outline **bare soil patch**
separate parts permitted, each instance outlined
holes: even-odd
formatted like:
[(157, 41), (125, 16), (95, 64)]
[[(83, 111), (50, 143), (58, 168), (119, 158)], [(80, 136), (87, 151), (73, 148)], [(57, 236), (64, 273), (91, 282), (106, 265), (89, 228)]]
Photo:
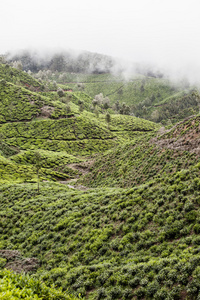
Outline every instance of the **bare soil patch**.
[(20, 252), (16, 250), (0, 250), (0, 257), (4, 258), (8, 261), (7, 262), (4, 268), (12, 270), (15, 272), (20, 273), (24, 272), (26, 273), (34, 271), (39, 267), (39, 262), (37, 258), (26, 258), (22, 257)]

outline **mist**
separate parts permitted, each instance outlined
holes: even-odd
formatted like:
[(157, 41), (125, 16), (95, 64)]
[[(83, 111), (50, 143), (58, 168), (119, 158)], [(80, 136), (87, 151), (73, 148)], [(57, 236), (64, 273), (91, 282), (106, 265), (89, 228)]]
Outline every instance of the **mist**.
[(0, 53), (13, 52), (25, 49), (35, 49), (45, 59), (55, 53), (55, 49), (73, 50), (69, 52), (76, 56), (86, 51), (103, 54), (114, 59), (116, 63), (113, 69), (113, 73), (122, 66), (126, 77), (135, 72), (133, 65), (148, 66), (163, 73), (168, 77), (175, 81), (186, 77), (191, 84), (200, 84), (200, 62), (199, 58), (200, 46), (199, 30), (200, 26), (199, 9), (199, 0), (178, 0), (174, 1), (145, 0), (135, 1), (125, 0), (119, 3), (112, 0), (108, 1), (76, 0), (68, 2), (59, 0), (55, 3), (44, 0), (26, 1), (3, 0), (0, 13), (1, 36)]

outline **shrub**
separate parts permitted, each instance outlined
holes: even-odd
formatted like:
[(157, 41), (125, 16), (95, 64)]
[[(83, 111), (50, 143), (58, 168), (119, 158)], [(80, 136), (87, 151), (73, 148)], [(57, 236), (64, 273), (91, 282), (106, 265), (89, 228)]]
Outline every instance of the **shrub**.
[(151, 297), (154, 296), (159, 289), (160, 287), (158, 282), (157, 281), (153, 281), (153, 282), (148, 284), (146, 290), (146, 292), (147, 296)]

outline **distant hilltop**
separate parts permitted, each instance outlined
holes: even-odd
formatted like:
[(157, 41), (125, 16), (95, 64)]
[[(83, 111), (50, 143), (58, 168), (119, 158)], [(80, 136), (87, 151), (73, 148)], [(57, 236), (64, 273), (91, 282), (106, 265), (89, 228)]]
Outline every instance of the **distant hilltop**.
[(127, 78), (135, 74), (140, 74), (156, 78), (162, 78), (164, 75), (158, 70), (151, 66), (146, 65), (124, 60), (106, 55), (97, 53), (93, 53), (88, 51), (64, 50), (59, 50), (55, 51), (49, 50), (43, 51), (23, 50), (12, 52), (7, 52), (4, 56), (8, 63), (16, 61), (21, 61), (24, 71), (38, 72), (40, 70), (47, 70), (62, 72), (82, 73), (91, 74), (98, 74), (111, 73), (115, 75), (123, 74)]

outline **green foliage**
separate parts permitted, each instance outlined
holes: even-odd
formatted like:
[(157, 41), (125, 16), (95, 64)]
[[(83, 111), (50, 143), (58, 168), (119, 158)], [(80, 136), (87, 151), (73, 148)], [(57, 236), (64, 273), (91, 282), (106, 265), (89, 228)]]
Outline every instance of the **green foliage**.
[(0, 256), (0, 269), (4, 267), (6, 265), (7, 261), (5, 258), (1, 258)]
[(41, 83), (35, 79), (31, 76), (24, 72), (16, 69), (17, 68), (13, 68), (6, 64), (0, 64), (0, 81), (3, 80), (10, 82), (14, 84), (19, 84), (28, 88), (33, 88), (33, 90), (40, 90), (41, 88)]
[(0, 299), (5, 300), (25, 299), (34, 300), (44, 299), (49, 300), (74, 300), (79, 299), (73, 296), (56, 289), (52, 287), (48, 287), (41, 281), (27, 275), (23, 275), (15, 274), (7, 270), (3, 270), (5, 271), (0, 271)]
[(24, 122), (7, 124), (0, 126), (0, 131), (4, 135), (6, 143), (11, 146), (17, 146), (21, 148), (21, 149), (40, 148), (47, 150), (60, 151), (65, 151), (69, 153), (77, 153), (84, 154), (106, 150), (113, 145), (115, 136), (111, 133), (104, 126), (84, 117), (82, 114), (80, 117), (56, 120), (40, 120), (33, 122)]
[(111, 117), (109, 113), (107, 113), (105, 117), (105, 119), (108, 124), (108, 129), (109, 127), (109, 125), (111, 121)]
[(43, 105), (43, 99), (38, 95), (23, 88), (14, 85), (10, 83), (4, 83), (0, 80), (0, 108), (1, 112), (0, 117), (0, 123), (4, 123), (9, 121), (26, 120), (30, 120), (35, 116), (39, 115), (40, 111), (40, 109)]
[[(165, 131), (154, 123), (128, 115), (114, 114), (112, 109), (108, 108), (108, 113), (111, 117), (107, 127), (104, 109), (94, 104), (96, 116), (90, 112), (93, 96), (102, 92), (110, 98), (116, 109), (124, 108), (129, 104), (132, 110), (148, 118), (159, 118), (161, 109), (174, 101), (184, 110), (188, 96), (189, 106), (194, 106), (194, 94), (185, 95), (183, 106), (176, 100), (182, 95), (164, 79), (139, 77), (126, 83), (120, 77), (116, 78), (108, 74), (97, 75), (79, 74), (62, 74), (58, 72), (42, 71), (38, 73), (44, 80), (45, 91), (41, 92), (39, 86), (34, 92), (21, 87), (21, 77), (28, 75), (16, 70), (17, 82), (11, 80), (10, 67), (3, 66), (5, 75), (0, 84), (1, 101), (0, 152), (0, 249), (19, 250), (27, 259), (34, 257), (39, 261), (38, 269), (33, 271), (35, 277), (25, 274), (18, 275), (5, 270), (0, 272), (0, 299), (76, 299), (67, 292), (91, 299), (198, 299), (200, 290), (199, 251), (200, 240), (199, 236), (200, 228), (199, 207), (200, 203), (199, 116), (188, 119)], [(9, 262), (2, 256), (0, 250), (0, 267), (14, 268), (15, 261)], [(62, 69), (62, 58), (54, 57), (52, 67)], [(84, 82), (84, 93), (77, 91), (77, 82)], [(35, 184), (39, 172), (40, 178), (40, 193), (37, 193)], [(59, 87), (63, 90), (64, 96), (59, 98), (56, 91)], [(88, 174), (72, 186), (83, 172)], [(70, 178), (69, 185), (63, 185), (58, 182), (66, 183)], [(63, 85), (56, 84), (55, 80), (59, 81)], [(39, 157), (35, 161), (35, 153)]]
[[(80, 179), (81, 183), (90, 187), (107, 186), (131, 187), (135, 185), (141, 184), (147, 181), (165, 174), (172, 174), (175, 172), (180, 171), (181, 178), (188, 177), (188, 172), (181, 169), (188, 169), (190, 165), (199, 162), (199, 155), (198, 148), (200, 145), (199, 116), (191, 118), (179, 124), (166, 133), (156, 137), (157, 133), (153, 132), (154, 131), (141, 135), (137, 134), (133, 135), (134, 127), (134, 121), (136, 122), (138, 118), (131, 118), (127, 116), (112, 115), (111, 125), (115, 125), (111, 127), (111, 132), (115, 126), (120, 129), (124, 130), (123, 135), (130, 133), (132, 133), (132, 141), (127, 143), (123, 143), (98, 157), (91, 168), (91, 172), (84, 177)], [(150, 123), (144, 123), (143, 127), (140, 121), (140, 127), (144, 132), (153, 129)], [(188, 214), (188, 218), (195, 218), (195, 214), (193, 213)], [(173, 198), (174, 195), (172, 191), (169, 191), (169, 197)], [(138, 131), (140, 130), (135, 122), (135, 130)], [(198, 187), (199, 183), (194, 182)], [(126, 119), (130, 122), (125, 123)], [(179, 188), (182, 189), (181, 185)]]
[(29, 121), (37, 117), (45, 118), (49, 117), (55, 119), (62, 117), (70, 117), (74, 115), (74, 113), (70, 111), (70, 112), (66, 111), (66, 105), (58, 101), (52, 101), (47, 97), (39, 95), (39, 94), (20, 87), (7, 82), (4, 83), (0, 80), (0, 94), (1, 98), (0, 105), (1, 112), (0, 117), (0, 123), (12, 122), (19, 121)]
[[(65, 165), (69, 164), (74, 163), (82, 162), (83, 160), (72, 155), (68, 154), (65, 152), (56, 152), (44, 150), (39, 150), (39, 151), (41, 158), (41, 166), (44, 168), (54, 168)], [(23, 151), (18, 154), (11, 157), (10, 159), (15, 162), (19, 164), (35, 164), (34, 157), (34, 151), (29, 150), (27, 151)]]
[(36, 174), (34, 170), (29, 166), (20, 165), (20, 166), (1, 156), (0, 157), (0, 182), (18, 181), (19, 182), (24, 181), (28, 181), (36, 178)]
[[(142, 185), (129, 189), (97, 189), (89, 190), (84, 192), (75, 190), (71, 191), (67, 188), (58, 184), (42, 183), (40, 195), (36, 195), (33, 185), (5, 185), (0, 188), (1, 218), (1, 225), (3, 229), (0, 235), (3, 249), (9, 248), (22, 250), (26, 256), (36, 257), (43, 263), (36, 273), (49, 284), (53, 283), (83, 295), (91, 295), (91, 299), (95, 298), (95, 294), (98, 289), (98, 297), (110, 297), (114, 299), (120, 299), (126, 295), (131, 298), (132, 296), (161, 299), (167, 294), (172, 295), (179, 295), (186, 287), (188, 295), (198, 293), (192, 288), (191, 279), (200, 261), (199, 250), (200, 238), (191, 232), (196, 231), (198, 221), (197, 217), (188, 219), (188, 213), (199, 215), (199, 204), (200, 188), (196, 189), (194, 194), (191, 188), (198, 178), (200, 174), (199, 164), (188, 169), (188, 176), (182, 176), (181, 172), (161, 177)], [(176, 290), (178, 283), (180, 290)], [(172, 192), (174, 197), (169, 197)], [(161, 204), (161, 196), (164, 200)]]
[[(8, 181), (17, 182), (28, 182), (33, 181), (34, 183), (37, 179), (38, 169), (36, 169), (35, 160), (35, 151), (29, 151), (23, 152), (15, 156), (13, 156), (9, 159), (0, 156), (0, 182), (10, 182)], [(37, 151), (41, 157), (40, 162), (40, 174), (41, 180), (67, 180), (78, 176), (79, 172), (76, 170), (74, 170), (67, 166), (69, 163), (79, 162), (83, 161), (65, 153), (59, 152), (60, 153), (54, 152), (41, 150)]]
[[(133, 128), (135, 132), (148, 130), (150, 131), (156, 128), (154, 124), (150, 122), (132, 117), (128, 121), (128, 117), (124, 116), (119, 117), (115, 116), (112, 119), (110, 125), (110, 131), (106, 125), (105, 118), (98, 120), (91, 114), (87, 113), (82, 113), (81, 116), (57, 120), (43, 119), (30, 122), (14, 122), (0, 126), (0, 133), (3, 134), (5, 142), (10, 146), (17, 147), (24, 149), (35, 149), (40, 148), (45, 150), (58, 151), (65, 151), (71, 154), (76, 154), (87, 155), (92, 153), (104, 151), (114, 146), (118, 142), (117, 138), (119, 137), (119, 143), (122, 138), (129, 138), (129, 134), (132, 135)], [(120, 123), (119, 127), (115, 126), (116, 122)]]
[(142, 112), (139, 108), (139, 110), (137, 115), (153, 121), (160, 122), (164, 124), (168, 124), (169, 120), (173, 123), (175, 123), (181, 120), (185, 119), (185, 118), (198, 113), (199, 109), (198, 104), (199, 106), (199, 100), (200, 96), (198, 92), (196, 92), (192, 88), (190, 91), (178, 93), (172, 96), (173, 97), (168, 97), (161, 102), (155, 105), (155, 109), (154, 110), (151, 106), (148, 110)]
[(17, 148), (8, 146), (3, 140), (3, 134), (2, 137), (0, 133), (0, 155), (7, 157), (17, 154), (20, 151)]
[[(133, 114), (139, 117), (147, 119), (156, 122), (161, 122), (168, 125), (169, 121), (175, 123), (191, 115), (198, 113), (199, 109), (198, 107), (199, 103), (199, 93), (192, 88), (184, 91), (185, 87), (183, 85), (179, 84), (173, 86), (169, 81), (163, 78), (155, 78), (142, 76), (138, 76), (127, 81), (122, 78), (113, 76), (108, 74), (104, 74), (100, 75), (86, 75), (82, 77), (82, 79), (85, 85), (85, 92), (92, 97), (100, 93), (102, 93), (110, 98), (112, 104), (115, 104), (115, 109), (122, 114)], [(75, 82), (73, 83), (67, 83), (74, 90), (76, 82), (74, 77), (70, 80)]]

